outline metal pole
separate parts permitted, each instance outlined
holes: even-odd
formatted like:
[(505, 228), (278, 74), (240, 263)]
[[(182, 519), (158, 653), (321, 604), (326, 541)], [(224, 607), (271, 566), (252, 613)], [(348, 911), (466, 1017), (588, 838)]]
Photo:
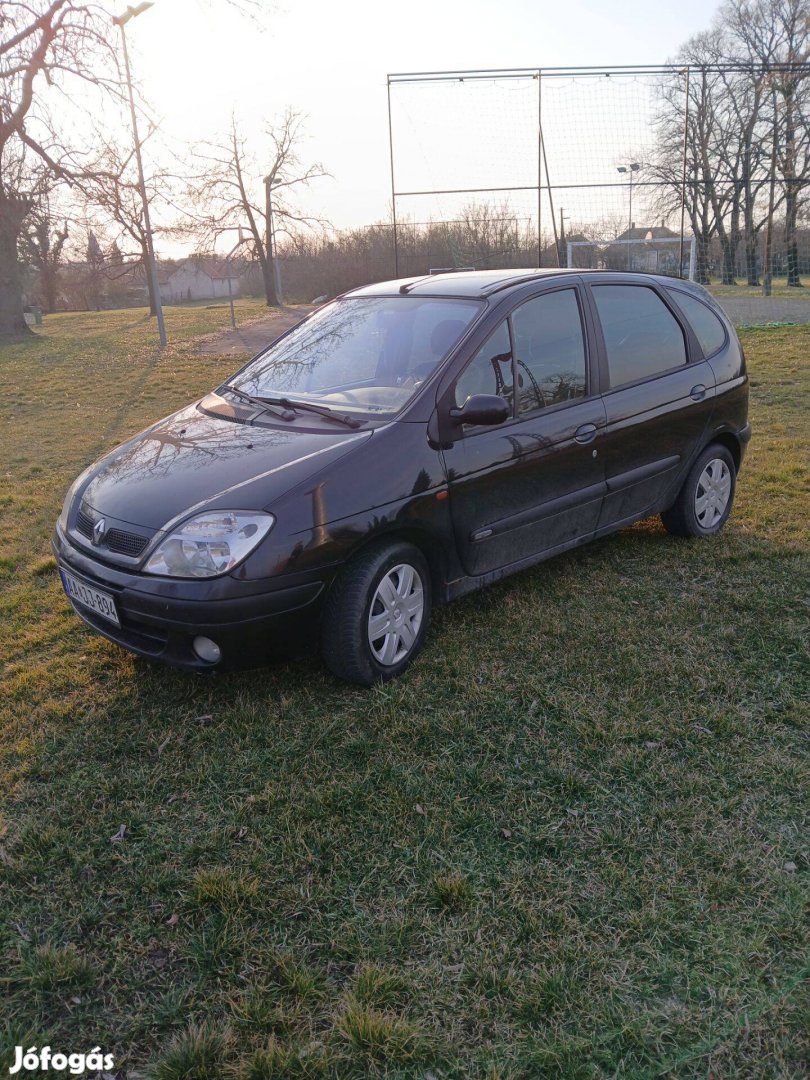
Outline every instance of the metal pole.
[(559, 252), (559, 240), (557, 231), (556, 218), (554, 210), (552, 190), (551, 188), (543, 130), (541, 124), (539, 136), (542, 154), (542, 158), (545, 170), (550, 208), (550, 213), (554, 236), (554, 247), (556, 255), (556, 265), (560, 267)]
[(147, 271), (150, 277), (155, 305), (159, 334), (160, 346), (165, 347), (167, 342), (156, 263), (154, 252), (148, 202), (146, 191), (140, 143), (138, 131), (126, 37), (123, 21), (118, 23), (122, 41), (131, 117), (134, 138), (140, 190), (143, 206), (145, 236), (147, 249)]
[(391, 82), (389, 76), (387, 86), (389, 141), (390, 170), (391, 178), (393, 243), (394, 249), (395, 278), (399, 277), (399, 263), (398, 228), (396, 210), (396, 197), (394, 173), (394, 160), (391, 103)]
[(633, 228), (632, 209), (633, 172), (631, 168), (629, 172), (629, 219), (628, 242), (628, 257), (627, 261), (628, 265), (628, 271), (632, 270), (632, 232)]
[(537, 202), (538, 228), (538, 268), (542, 268), (542, 238), (541, 231), (542, 209), (542, 69), (538, 69), (537, 75), (538, 83), (538, 160), (537, 165), (538, 173)]
[[(685, 94), (685, 110), (682, 160), (682, 178), (680, 228), (679, 261), (679, 277), (683, 279), (684, 232), (685, 226), (686, 191), (687, 160), (688, 148), (688, 128), (690, 93), (690, 66), (686, 65)], [(690, 267), (690, 279), (693, 275), (693, 268)]]
[(235, 330), (236, 325), (232, 289), (230, 271), (230, 258), (226, 259), (226, 266), (228, 277), (228, 288), (230, 312), (230, 318), (232, 326)]
[(772, 251), (773, 221), (775, 198), (775, 183), (778, 129), (777, 102), (776, 90), (772, 86), (773, 106), (773, 129), (772, 140), (769, 203), (763, 265), (763, 279), (762, 290), (763, 296), (770, 296), (772, 291)]

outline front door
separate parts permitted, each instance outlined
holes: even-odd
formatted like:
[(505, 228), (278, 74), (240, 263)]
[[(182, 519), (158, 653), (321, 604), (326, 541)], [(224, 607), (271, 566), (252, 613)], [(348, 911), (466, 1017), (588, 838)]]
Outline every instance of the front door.
[(495, 427), (461, 428), (451, 446), (443, 450), (449, 485), (452, 518), (458, 550), (465, 571), (471, 575), (485, 574), (593, 535), (605, 489), (601, 447), (605, 426), (605, 411), (590, 369), (580, 289), (571, 286), (550, 290), (523, 302), (503, 321), (460, 374), (455, 384), (454, 401), (460, 407), (472, 394), (500, 394), (512, 405), (512, 418)]

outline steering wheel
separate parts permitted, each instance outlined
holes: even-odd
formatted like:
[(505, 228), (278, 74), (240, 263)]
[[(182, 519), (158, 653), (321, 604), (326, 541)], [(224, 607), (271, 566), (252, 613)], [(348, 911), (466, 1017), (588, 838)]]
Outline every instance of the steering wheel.
[(424, 363), (416, 367), (405, 376), (399, 386), (406, 388), (417, 387), (429, 377), (435, 369), (435, 364), (431, 363)]

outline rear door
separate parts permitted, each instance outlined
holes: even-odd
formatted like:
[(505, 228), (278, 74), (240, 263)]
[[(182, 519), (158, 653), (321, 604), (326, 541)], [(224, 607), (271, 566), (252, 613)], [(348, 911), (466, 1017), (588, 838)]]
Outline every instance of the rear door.
[(449, 484), (452, 516), (458, 550), (465, 571), (472, 575), (484, 574), (594, 534), (605, 486), (599, 449), (605, 429), (605, 414), (592, 369), (581, 286), (570, 285), (545, 291), (522, 302), (505, 318), (458, 376), (439, 408), (462, 404), (473, 394), (486, 393), (503, 395), (512, 407), (512, 418), (497, 427), (472, 427), (459, 430), (452, 444), (443, 449)]
[(711, 366), (705, 361), (691, 329), (667, 299), (651, 283), (620, 280), (589, 285), (598, 336), (607, 425), (604, 447), (606, 492), (598, 524), (599, 533), (647, 515), (666, 494), (677, 489), (693, 455), (699, 447), (713, 410), (715, 379)]

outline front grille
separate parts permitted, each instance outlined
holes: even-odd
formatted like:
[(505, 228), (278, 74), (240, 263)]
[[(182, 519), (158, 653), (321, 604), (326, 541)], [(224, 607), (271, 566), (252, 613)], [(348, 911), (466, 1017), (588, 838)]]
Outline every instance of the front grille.
[(114, 528), (106, 533), (106, 543), (109, 550), (136, 558), (142, 553), (148, 542), (148, 538)]
[[(142, 554), (150, 538), (117, 528), (110, 528), (104, 538), (104, 545), (109, 551), (135, 558)], [(81, 508), (77, 511), (76, 530), (84, 537), (92, 542), (95, 520)]]
[(80, 508), (77, 515), (76, 525), (77, 531), (87, 538), (92, 539), (94, 521)]

